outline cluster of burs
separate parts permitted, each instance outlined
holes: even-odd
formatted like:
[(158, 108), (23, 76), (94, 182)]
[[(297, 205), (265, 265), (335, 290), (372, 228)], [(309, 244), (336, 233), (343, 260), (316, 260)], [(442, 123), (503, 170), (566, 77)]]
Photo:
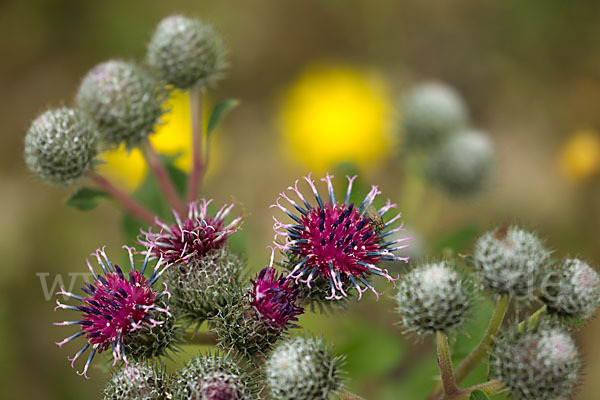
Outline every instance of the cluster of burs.
[(456, 91), (447, 85), (437, 82), (427, 82), (414, 87), (404, 96), (400, 108), (404, 155), (415, 160), (413, 163), (428, 181), (436, 185), (452, 196), (459, 197), (473, 196), (486, 189), (494, 168), (494, 145), (490, 137), (484, 132), (471, 127), (468, 109), (464, 102)]
[[(58, 302), (57, 308), (81, 311), (85, 316), (79, 321), (67, 321), (58, 325), (81, 325), (81, 331), (59, 343), (59, 346), (85, 334), (88, 341), (72, 360), (92, 348), (83, 375), (96, 352), (112, 351), (116, 367), (105, 389), (105, 399), (191, 399), (202, 400), (271, 398), (306, 400), (331, 398), (342, 390), (341, 361), (321, 339), (305, 336), (287, 337), (287, 333), (304, 309), (298, 300), (311, 300), (288, 277), (304, 278), (308, 288), (316, 273), (329, 278), (316, 281), (320, 304), (356, 289), (359, 296), (368, 288), (378, 294), (368, 281), (361, 279), (362, 288), (347, 270), (341, 270), (353, 285), (341, 280), (340, 269), (310, 269), (304, 265), (310, 257), (295, 259), (290, 275), (277, 275), (271, 265), (248, 283), (243, 262), (224, 245), (225, 239), (238, 229), (239, 218), (228, 224), (224, 220), (232, 207), (225, 207), (209, 220), (205, 204), (191, 204), (189, 218), (170, 227), (163, 224), (161, 235), (145, 231), (146, 261), (138, 272), (132, 255), (129, 275), (110, 263), (102, 250), (96, 254), (104, 274), (93, 274), (96, 284), (85, 286), (86, 298), (63, 291), (58, 293), (86, 303), (76, 307)], [(580, 377), (581, 360), (570, 333), (594, 315), (600, 296), (600, 278), (586, 262), (571, 257), (558, 262), (537, 236), (517, 226), (504, 226), (481, 236), (475, 243), (473, 254), (455, 262), (447, 259), (415, 265), (397, 281), (397, 310), (406, 332), (417, 335), (452, 333), (463, 328), (483, 295), (515, 307), (515, 321), (537, 302), (541, 310), (498, 332), (489, 353), (490, 377), (503, 383), (514, 399), (562, 399), (572, 394)], [(227, 64), (224, 45), (213, 28), (199, 20), (173, 15), (160, 22), (149, 43), (145, 63), (115, 60), (98, 64), (82, 79), (73, 108), (64, 107), (48, 110), (35, 119), (25, 137), (25, 160), (31, 172), (52, 185), (72, 185), (94, 171), (100, 153), (123, 145), (130, 149), (145, 146), (165, 110), (163, 104), (173, 89), (204, 90), (223, 76)], [(469, 128), (466, 107), (453, 91), (436, 83), (418, 86), (406, 96), (402, 109), (406, 148), (423, 160), (427, 177), (453, 194), (472, 194), (482, 190), (493, 167), (493, 146), (486, 135)], [(318, 214), (294, 187), (307, 209), (284, 196), (302, 215), (295, 216), (277, 202), (277, 206), (299, 224), (277, 224), (287, 230), (290, 241), (285, 249), (300, 254), (309, 240), (303, 237), (305, 219), (314, 223), (316, 234), (330, 234), (327, 244), (322, 236), (321, 243), (345, 257), (354, 244), (331, 241), (346, 224), (361, 220), (355, 234), (374, 248), (354, 267), (359, 278), (371, 274), (390, 276), (375, 263), (392, 256), (389, 247), (401, 240), (383, 243), (386, 234), (367, 223), (365, 203), (372, 203), (377, 187), (356, 210), (349, 202), (336, 208), (324, 206), (309, 175), (308, 180), (321, 208)], [(158, 359), (182, 337), (180, 322), (195, 327), (207, 321), (217, 335), (218, 349), (192, 358), (183, 368), (169, 375)], [(161, 270), (163, 259), (203, 244), (207, 249)], [(158, 261), (150, 278), (143, 277), (149, 259)], [(167, 288), (159, 294), (152, 286), (162, 277)], [(184, 237), (193, 230), (204, 232), (202, 239)], [(331, 203), (336, 203), (329, 175), (327, 175)], [(119, 311), (128, 310), (128, 318), (122, 318)], [(348, 198), (353, 178), (349, 178)]]
[[(472, 255), (463, 257), (463, 262), (443, 261), (427, 263), (414, 267), (401, 278), (397, 295), (397, 310), (401, 317), (405, 331), (419, 336), (442, 333), (449, 334), (463, 327), (484, 295), (502, 304), (515, 304), (514, 326), (501, 328), (493, 339), (489, 356), (489, 378), (501, 381), (513, 399), (567, 399), (576, 388), (580, 377), (581, 359), (571, 333), (594, 315), (600, 301), (600, 280), (597, 272), (585, 262), (576, 258), (566, 258), (561, 261), (556, 260), (537, 235), (514, 225), (507, 225), (484, 234), (476, 240)], [(526, 317), (519, 324), (519, 311), (530, 310), (536, 303), (540, 307), (538, 311)]]
[[(268, 267), (251, 282), (247, 278), (243, 261), (228, 249), (225, 239), (239, 228), (240, 217), (227, 225), (224, 221), (232, 206), (223, 208), (212, 218), (206, 214), (207, 202), (189, 204), (190, 216), (183, 224), (177, 215), (177, 223), (158, 236), (146, 231), (146, 239), (151, 242), (141, 254), (147, 257), (139, 271), (134, 260), (135, 251), (130, 249), (131, 272), (126, 272), (109, 261), (102, 249), (95, 254), (104, 273), (91, 271), (95, 282), (84, 287), (85, 297), (61, 290), (58, 294), (83, 302), (78, 307), (58, 302), (57, 308), (81, 312), (81, 320), (60, 322), (56, 325), (81, 325), (81, 331), (56, 344), (60, 346), (84, 335), (87, 342), (72, 359), (72, 365), (85, 351), (90, 351), (85, 368), (78, 374), (86, 376), (93, 355), (105, 351), (114, 355), (113, 373), (104, 390), (104, 398), (118, 400), (147, 399), (259, 399), (267, 395), (274, 399), (327, 399), (342, 389), (342, 358), (335, 355), (322, 339), (309, 336), (288, 337), (286, 333), (303, 309), (295, 303), (299, 296), (296, 287)], [(76, 184), (94, 172), (100, 153), (123, 145), (130, 149), (145, 146), (164, 112), (163, 104), (173, 89), (196, 91), (208, 88), (222, 77), (227, 66), (225, 46), (214, 28), (200, 20), (181, 16), (170, 16), (160, 22), (150, 40), (144, 62), (113, 60), (101, 63), (90, 70), (82, 81), (75, 98), (75, 106), (49, 109), (34, 120), (26, 135), (24, 153), (27, 166), (37, 177), (49, 184), (59, 186)], [(198, 327), (207, 320), (217, 335), (218, 349), (194, 357), (180, 370), (168, 374), (161, 358), (170, 350), (177, 350), (183, 338), (183, 328)], [(174, 250), (183, 253), (196, 251), (184, 246), (206, 246), (206, 251), (195, 252), (197, 258), (187, 258), (166, 267), (163, 261), (171, 256), (162, 246), (188, 244)], [(151, 278), (144, 277), (145, 266), (156, 262)], [(163, 280), (165, 291), (156, 290)], [(205, 235), (190, 238), (184, 235)]]

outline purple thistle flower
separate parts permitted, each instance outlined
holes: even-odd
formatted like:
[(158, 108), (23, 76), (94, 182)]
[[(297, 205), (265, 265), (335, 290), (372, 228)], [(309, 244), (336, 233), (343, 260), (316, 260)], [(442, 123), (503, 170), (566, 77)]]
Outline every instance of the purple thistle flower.
[(259, 272), (255, 280), (251, 280), (253, 285), (251, 305), (255, 307), (262, 317), (274, 323), (283, 329), (289, 328), (294, 326), (294, 322), (298, 321), (297, 316), (304, 313), (304, 309), (296, 304), (299, 299), (300, 290), (296, 284), (282, 274), (276, 274), (275, 270), (272, 266), (273, 262), (273, 252), (270, 264)]
[[(344, 203), (336, 201), (332, 183), (333, 176), (327, 175), (322, 181), (326, 182), (330, 200), (324, 203), (310, 175), (305, 178), (313, 193), (318, 205), (312, 206), (298, 189), (298, 179), (293, 187), (287, 187), (298, 196), (302, 204), (295, 201), (282, 192), (273, 207), (277, 207), (291, 218), (294, 222), (289, 224), (283, 223), (275, 218), (274, 229), (276, 233), (276, 240), (280, 236), (284, 237), (284, 244), (275, 241), (275, 245), (283, 251), (298, 257), (299, 262), (293, 267), (288, 277), (304, 283), (310, 288), (312, 279), (322, 279), (329, 283), (332, 292), (326, 299), (341, 299), (348, 296), (347, 290), (353, 288), (357, 290), (359, 301), (363, 292), (370, 289), (378, 298), (380, 294), (366, 279), (370, 274), (380, 275), (393, 282), (398, 279), (392, 277), (387, 270), (377, 266), (383, 260), (401, 260), (407, 263), (408, 257), (398, 257), (393, 253), (410, 245), (402, 243), (411, 239), (402, 238), (385, 242), (383, 239), (396, 232), (404, 230), (402, 224), (396, 228), (388, 230), (390, 226), (400, 218), (400, 213), (384, 223), (383, 218), (390, 209), (398, 207), (388, 200), (385, 206), (375, 211), (368, 213), (376, 196), (381, 193), (376, 185), (372, 188), (358, 207), (349, 202), (353, 183), (356, 177), (347, 177), (348, 185)], [(284, 199), (300, 214), (295, 214), (279, 203)]]
[(235, 219), (225, 226), (225, 219), (235, 204), (224, 205), (214, 216), (208, 216), (207, 209), (212, 200), (201, 199), (201, 203), (196, 201), (189, 204), (188, 218), (182, 221), (177, 212), (173, 211), (176, 223), (170, 226), (166, 225), (157, 218), (156, 223), (162, 230), (158, 233), (153, 233), (150, 229), (146, 232), (142, 232), (146, 237), (138, 239), (139, 243), (152, 250), (146, 250), (142, 254), (150, 253), (155, 258), (163, 257), (169, 264), (179, 262), (186, 264), (192, 259), (201, 257), (211, 250), (221, 248), (225, 243), (226, 239), (240, 228), (241, 216)]
[(103, 273), (96, 274), (88, 260), (87, 265), (94, 279), (92, 284), (86, 282), (82, 290), (88, 296), (81, 296), (68, 292), (62, 287), (56, 295), (63, 295), (79, 301), (83, 304), (77, 306), (62, 304), (58, 299), (56, 308), (82, 312), (83, 316), (78, 320), (59, 322), (53, 325), (81, 325), (80, 331), (56, 344), (60, 347), (74, 339), (84, 335), (88, 341), (72, 358), (68, 358), (73, 368), (77, 359), (91, 347), (91, 350), (84, 368), (79, 374), (86, 377), (89, 366), (96, 353), (100, 353), (112, 346), (113, 366), (119, 359), (128, 364), (124, 348), (124, 343), (130, 334), (146, 325), (153, 327), (164, 322), (153, 319), (150, 312), (156, 311), (165, 313), (170, 316), (169, 309), (157, 307), (157, 301), (164, 295), (171, 296), (166, 289), (158, 294), (152, 287), (168, 266), (161, 258), (156, 264), (149, 279), (144, 276), (149, 259), (147, 255), (140, 270), (136, 270), (133, 258), (133, 248), (123, 246), (128, 250), (131, 268), (127, 277), (118, 265), (113, 265), (109, 260), (103, 248), (92, 254), (96, 257)]

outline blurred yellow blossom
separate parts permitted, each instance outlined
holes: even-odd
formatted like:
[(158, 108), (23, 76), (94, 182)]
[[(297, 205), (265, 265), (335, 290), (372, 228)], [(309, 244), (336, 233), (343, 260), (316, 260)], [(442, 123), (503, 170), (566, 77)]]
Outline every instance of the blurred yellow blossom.
[[(156, 126), (154, 134), (150, 135), (150, 140), (158, 153), (169, 155), (179, 155), (173, 165), (186, 172), (189, 170), (191, 162), (191, 147), (192, 143), (191, 132), (191, 122), (189, 93), (185, 91), (175, 90), (163, 106), (168, 110), (161, 119), (161, 123)], [(142, 152), (137, 148), (128, 153), (123, 145), (116, 150), (104, 152), (99, 158), (105, 163), (98, 166), (98, 172), (121, 187), (129, 191), (134, 191), (141, 183), (147, 174), (147, 167)], [(218, 140), (211, 147), (211, 167), (215, 164), (216, 159), (215, 154), (219, 152)], [(206, 120), (208, 108), (205, 100), (203, 114)]]
[(362, 167), (372, 166), (393, 152), (395, 143), (394, 136), (394, 108), (387, 85), (382, 76), (375, 72), (356, 69), (351, 67), (335, 65), (316, 65), (307, 68), (284, 94), (279, 121), (283, 137), (284, 150), (287, 155), (315, 170), (321, 171), (337, 163), (351, 161)]
[(567, 179), (573, 182), (584, 182), (591, 178), (600, 171), (600, 134), (592, 130), (582, 130), (575, 133), (566, 141), (561, 150), (559, 157), (559, 166), (562, 173)]

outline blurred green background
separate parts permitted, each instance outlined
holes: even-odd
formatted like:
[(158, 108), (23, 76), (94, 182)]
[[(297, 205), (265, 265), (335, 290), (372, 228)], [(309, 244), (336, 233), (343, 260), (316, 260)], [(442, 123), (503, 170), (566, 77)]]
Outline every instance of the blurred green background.
[[(293, 158), (282, 143), (284, 133), (278, 121), (283, 96), (309, 66), (319, 63), (336, 63), (376, 72), (395, 103), (412, 84), (425, 80), (439, 80), (456, 87), (468, 104), (474, 125), (490, 132), (497, 147), (498, 163), (493, 185), (482, 195), (468, 200), (451, 199), (428, 187), (423, 201), (405, 211), (405, 219), (434, 257), (447, 244), (466, 252), (475, 234), (504, 221), (518, 221), (539, 230), (560, 257), (566, 254), (581, 256), (596, 265), (600, 259), (598, 228), (600, 221), (600, 181), (592, 152), (590, 173), (576, 180), (561, 172), (559, 160), (567, 142), (576, 131), (600, 129), (600, 2), (530, 1), (515, 0), (493, 1), (290, 0), (218, 1), (130, 1), (5, 0), (0, 3), (0, 120), (2, 124), (0, 151), (0, 222), (0, 255), (0, 399), (97, 399), (104, 381), (102, 370), (95, 368), (89, 381), (75, 375), (66, 359), (78, 346), (61, 349), (53, 345), (70, 331), (51, 326), (65, 316), (52, 313), (53, 301), (46, 301), (38, 273), (47, 273), (49, 285), (57, 273), (84, 272), (84, 259), (99, 246), (106, 244), (110, 255), (121, 251), (120, 211), (106, 204), (87, 214), (63, 205), (72, 189), (58, 190), (46, 187), (28, 174), (22, 159), (22, 139), (31, 120), (48, 106), (70, 104), (82, 75), (95, 64), (112, 57), (142, 59), (148, 39), (158, 21), (171, 13), (183, 13), (210, 21), (221, 31), (230, 49), (231, 68), (226, 79), (211, 94), (211, 98), (239, 97), (243, 104), (228, 116), (220, 129), (217, 162), (206, 183), (204, 193), (222, 203), (234, 197), (246, 210), (245, 224), (236, 245), (244, 250), (254, 270), (268, 262), (266, 246), (273, 237), (270, 206), (279, 192), (312, 168)], [(348, 354), (349, 388), (369, 399), (423, 399), (437, 374), (431, 340), (420, 342), (405, 338), (394, 324), (393, 303), (386, 295), (377, 303), (371, 295), (340, 317), (307, 316), (301, 320), (312, 332), (325, 335), (338, 352)], [(401, 144), (361, 171), (362, 182), (379, 184), (385, 196), (398, 200), (408, 198)], [(585, 379), (576, 399), (599, 399), (600, 351), (600, 322), (596, 319), (576, 335), (585, 356)], [(458, 336), (454, 355), (460, 357), (478, 340), (490, 308), (482, 304), (482, 321), (472, 323), (470, 339)], [(393, 291), (381, 281), (388, 295)]]

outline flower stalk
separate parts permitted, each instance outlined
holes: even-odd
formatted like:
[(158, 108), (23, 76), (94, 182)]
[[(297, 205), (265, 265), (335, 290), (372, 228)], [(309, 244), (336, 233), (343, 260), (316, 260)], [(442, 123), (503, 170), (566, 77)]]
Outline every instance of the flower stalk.
[(459, 390), (456, 384), (447, 336), (444, 332), (438, 331), (436, 333), (437, 355), (438, 365), (440, 369), (442, 383), (445, 395), (447, 396), (454, 396)]
[[(482, 359), (488, 355), (490, 347), (493, 343), (496, 334), (502, 324), (510, 302), (510, 295), (503, 295), (498, 300), (486, 331), (482, 339), (478, 345), (458, 366), (454, 372), (454, 378), (457, 384), (463, 381), (475, 367), (480, 363)], [(440, 398), (442, 386), (440, 382), (434, 389), (434, 393), (428, 399), (435, 399)]]
[(365, 399), (353, 393), (346, 390), (344, 390), (339, 393), (340, 400), (365, 400)]
[(486, 331), (481, 341), (478, 345), (457, 367), (455, 373), (456, 380), (458, 383), (462, 382), (481, 360), (487, 356), (492, 345), (497, 332), (501, 326), (507, 311), (510, 301), (510, 295), (503, 295), (498, 300)]
[(202, 89), (194, 89), (190, 91), (190, 100), (192, 132), (192, 138), (193, 156), (192, 163), (188, 179), (188, 190), (187, 197), (189, 203), (195, 200), (201, 187), (205, 169), (205, 163), (203, 155), (203, 136), (202, 95), (203, 97)]
[(119, 189), (106, 179), (100, 175), (92, 171), (88, 171), (87, 176), (97, 185), (102, 189), (114, 197), (125, 209), (127, 213), (151, 225), (154, 224), (155, 215), (142, 205), (140, 204), (127, 194)]
[(186, 207), (176, 190), (167, 172), (165, 167), (158, 154), (149, 140), (146, 140), (143, 146), (143, 150), (144, 156), (148, 165), (153, 172), (159, 186), (171, 208), (182, 214), (186, 214)]

